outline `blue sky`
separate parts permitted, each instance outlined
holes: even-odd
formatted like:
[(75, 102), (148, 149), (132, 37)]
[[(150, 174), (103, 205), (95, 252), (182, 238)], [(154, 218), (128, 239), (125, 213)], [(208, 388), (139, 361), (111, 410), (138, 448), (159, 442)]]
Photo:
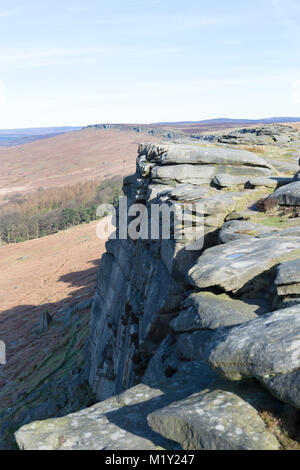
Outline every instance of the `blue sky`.
[(204, 119), (218, 117), (251, 118), (273, 116), (300, 116), (300, 0), (253, 0), (249, 1), (227, 0), (190, 0), (186, 2), (175, 0), (73, 0), (21, 0), (0, 0), (0, 128), (66, 125), (83, 125), (100, 122), (148, 122)]

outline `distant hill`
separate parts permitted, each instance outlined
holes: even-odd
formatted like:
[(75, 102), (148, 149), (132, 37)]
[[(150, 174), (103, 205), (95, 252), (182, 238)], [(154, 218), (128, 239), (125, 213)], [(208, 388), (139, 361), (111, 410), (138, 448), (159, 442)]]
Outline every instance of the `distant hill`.
[(13, 197), (14, 194), (22, 194), (37, 191), (35, 190), (71, 185), (93, 179), (99, 181), (119, 176), (124, 177), (135, 171), (138, 144), (143, 141), (152, 142), (160, 142), (162, 138), (143, 132), (138, 133), (132, 130), (90, 128), (64, 133), (48, 139), (45, 134), (42, 138), (33, 142), (22, 145), (6, 147), (0, 147), (0, 206), (4, 198)]
[(69, 132), (79, 130), (81, 127), (73, 127), (65, 126), (63, 127), (58, 127), (36, 128), (14, 129), (10, 129), (0, 130), (0, 147), (8, 147), (20, 145), (38, 140), (52, 137)]
[(300, 117), (272, 117), (270, 118), (265, 118), (253, 120), (249, 119), (242, 119), (220, 118), (212, 119), (208, 120), (192, 121), (165, 122), (153, 123), (149, 125), (158, 126), (164, 126), (171, 125), (169, 126), (178, 125), (200, 124), (213, 125), (219, 124), (223, 125), (226, 124), (230, 125), (259, 124), (259, 123), (266, 124), (271, 123), (269, 124), (275, 123), (300, 122)]

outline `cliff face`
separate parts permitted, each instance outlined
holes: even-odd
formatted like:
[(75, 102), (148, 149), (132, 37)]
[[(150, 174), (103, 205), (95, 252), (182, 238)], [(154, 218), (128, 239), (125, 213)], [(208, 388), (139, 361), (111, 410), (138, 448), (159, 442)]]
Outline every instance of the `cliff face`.
[(184, 290), (183, 284), (173, 279), (160, 257), (154, 254), (149, 246), (144, 243), (129, 241), (114, 241), (107, 244), (107, 252), (102, 259), (97, 292), (92, 310), (91, 329), (92, 333), (89, 339), (89, 380), (99, 399), (104, 399), (110, 396), (137, 384), (141, 379), (148, 361), (168, 332), (168, 326), (183, 296)]
[[(128, 198), (128, 207), (135, 203), (145, 204), (150, 214), (150, 205), (176, 202), (180, 205), (201, 201), (204, 205), (203, 213), (193, 215), (204, 224), (204, 244), (198, 249), (190, 249), (196, 234), (189, 228), (185, 230), (181, 240), (130, 240), (110, 240), (107, 244), (107, 253), (103, 256), (99, 273), (97, 292), (91, 314), (91, 333), (88, 343), (88, 374), (90, 383), (99, 400), (105, 399), (139, 383), (151, 358), (170, 330), (170, 321), (180, 333), (196, 329), (210, 330), (210, 319), (206, 328), (193, 323), (192, 315), (205, 305), (216, 326), (231, 326), (257, 317), (256, 310), (267, 311), (272, 309), (270, 302), (272, 295), (268, 296), (264, 290), (265, 282), (263, 273), (269, 270), (286, 254), (300, 248), (300, 241), (278, 237), (270, 242), (264, 238), (260, 240), (250, 235), (258, 232), (271, 235), (272, 230), (266, 226), (243, 220), (256, 216), (253, 210), (243, 216), (236, 213), (236, 209), (244, 209), (260, 197), (268, 195), (278, 183), (275, 171), (269, 163), (252, 153), (245, 151), (183, 143), (163, 145), (140, 145), (136, 174), (124, 180), (124, 191)], [(235, 307), (235, 298), (222, 299), (212, 292), (237, 292), (244, 288), (244, 298), (258, 297), (254, 303), (242, 302)], [(181, 305), (184, 300), (190, 313), (192, 325), (181, 327), (178, 319), (173, 321), (180, 311), (187, 309)], [(217, 237), (226, 217), (230, 219), (241, 219), (226, 222), (221, 233), (229, 233), (229, 241), (237, 239), (233, 245), (220, 245)], [(250, 264), (238, 265), (235, 255), (236, 249), (247, 252)], [(217, 318), (216, 307), (221, 312), (225, 307), (239, 315), (220, 313), (222, 319)], [(197, 261), (204, 249), (207, 259), (198, 268)], [(207, 288), (208, 293), (196, 295), (189, 293)], [(259, 286), (247, 286), (254, 279)], [(248, 182), (253, 189), (244, 189)], [(207, 248), (217, 245), (211, 252)], [(199, 268), (202, 276), (199, 281)]]
[[(269, 162), (250, 152), (188, 142), (165, 144), (139, 145), (136, 174), (124, 179), (124, 190), (129, 208), (135, 203), (143, 204), (147, 214), (154, 203), (187, 208), (187, 218), (193, 223), (183, 227), (182, 238), (157, 238), (119, 239), (121, 213), (117, 218), (116, 238), (107, 241), (107, 251), (101, 261), (96, 294), (91, 312), (90, 333), (87, 344), (87, 376), (98, 400), (106, 400), (91, 409), (47, 424), (30, 425), (17, 432), (19, 447), (34, 448), (36, 438), (47, 448), (146, 448), (174, 448), (174, 440), (184, 449), (275, 449), (281, 447), (278, 441), (267, 429), (259, 413), (283, 409), (283, 402), (300, 409), (300, 353), (298, 340), (300, 332), (300, 280), (297, 268), (300, 256), (299, 219), (292, 217), (299, 204), (299, 184), (278, 174)], [(182, 227), (182, 221), (174, 218), (171, 233)], [(67, 437), (61, 446), (57, 444), (62, 431)], [(108, 432), (119, 436), (108, 440), (103, 438)], [(93, 438), (82, 434), (93, 428)], [(274, 217), (271, 223), (268, 208), (272, 209)], [(70, 431), (74, 419), (79, 425)], [(127, 222), (135, 220), (132, 213)]]

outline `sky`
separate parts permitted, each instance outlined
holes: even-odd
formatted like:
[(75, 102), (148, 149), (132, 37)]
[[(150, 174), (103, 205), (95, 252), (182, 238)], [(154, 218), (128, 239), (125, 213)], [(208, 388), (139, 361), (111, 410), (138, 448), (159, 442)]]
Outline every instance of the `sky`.
[(45, 0), (0, 0), (0, 128), (82, 125), (107, 122), (120, 123), (147, 123), (165, 121), (193, 121), (220, 117), (243, 118), (256, 118), (276, 116), (300, 116), (300, 0), (252, 0), (248, 2), (237, 0), (190, 0), (186, 3), (181, 0)]

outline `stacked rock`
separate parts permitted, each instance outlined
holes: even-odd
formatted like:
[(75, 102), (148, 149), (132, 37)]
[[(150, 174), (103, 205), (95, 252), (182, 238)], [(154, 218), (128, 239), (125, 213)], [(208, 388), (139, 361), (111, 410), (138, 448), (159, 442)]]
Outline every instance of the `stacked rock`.
[(295, 305), (300, 304), (300, 258), (295, 260), (290, 261), (280, 264), (277, 270), (277, 276), (275, 280), (278, 295), (283, 298), (282, 302), (283, 306), (291, 306)]

